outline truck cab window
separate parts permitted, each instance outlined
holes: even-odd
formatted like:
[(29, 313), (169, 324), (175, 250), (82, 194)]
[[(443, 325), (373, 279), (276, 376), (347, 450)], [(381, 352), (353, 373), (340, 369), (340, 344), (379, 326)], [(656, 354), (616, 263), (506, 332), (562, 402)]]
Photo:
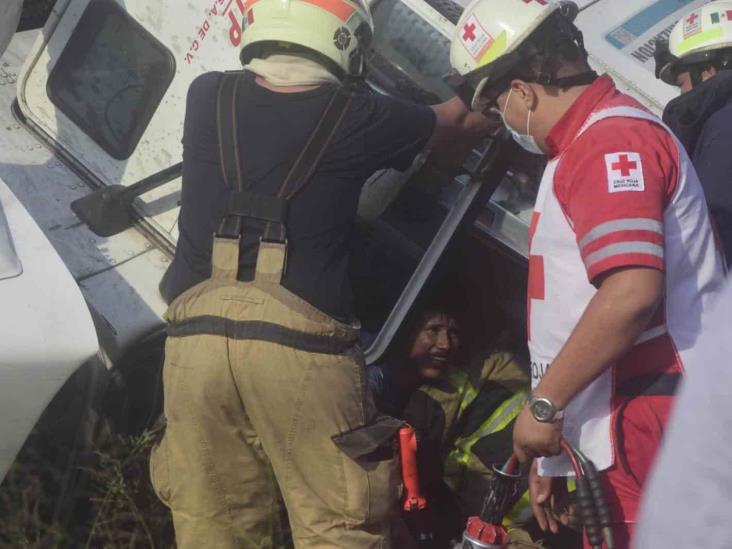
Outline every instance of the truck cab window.
[(113, 158), (123, 160), (129, 157), (135, 149), (174, 76), (176, 63), (170, 51), (112, 0), (92, 0), (80, 20), (50, 75), (47, 90), (51, 101), (71, 120)]

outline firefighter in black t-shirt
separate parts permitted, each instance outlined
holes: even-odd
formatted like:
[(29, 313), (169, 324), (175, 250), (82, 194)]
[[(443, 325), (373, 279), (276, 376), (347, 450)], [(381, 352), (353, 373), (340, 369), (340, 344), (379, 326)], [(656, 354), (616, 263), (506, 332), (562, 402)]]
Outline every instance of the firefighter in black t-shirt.
[(277, 516), (283, 499), (295, 547), (390, 547), (389, 523), (396, 499), (397, 475), (393, 456), (368, 442), (377, 415), (366, 397), (364, 362), (357, 343), (358, 325), (351, 317), (347, 268), (349, 235), (353, 226), (361, 185), (376, 169), (406, 169), (419, 152), (485, 136), (494, 128), (482, 115), (471, 113), (456, 99), (430, 109), (373, 93), (348, 91), (345, 80), (363, 75), (365, 53), (374, 30), (368, 8), (357, 0), (262, 0), (247, 3), (242, 43), (243, 73), (208, 73), (195, 80), (189, 91), (184, 131), (184, 162), (178, 247), (161, 289), (170, 302), (164, 373), (166, 430), (151, 459), (151, 475), (158, 495), (172, 510), (179, 548), (220, 547), (281, 547), (287, 545)]

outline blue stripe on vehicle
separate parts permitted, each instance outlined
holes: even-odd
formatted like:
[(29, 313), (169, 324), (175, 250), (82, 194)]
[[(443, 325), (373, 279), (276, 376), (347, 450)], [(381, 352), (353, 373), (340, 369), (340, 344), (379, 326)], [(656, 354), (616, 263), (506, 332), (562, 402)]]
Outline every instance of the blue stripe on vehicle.
[(695, 0), (658, 0), (632, 17), (620, 26), (612, 30), (605, 36), (606, 40), (618, 49), (623, 49), (628, 43), (617, 38), (617, 34), (629, 34), (636, 38), (642, 35), (663, 19), (691, 3)]

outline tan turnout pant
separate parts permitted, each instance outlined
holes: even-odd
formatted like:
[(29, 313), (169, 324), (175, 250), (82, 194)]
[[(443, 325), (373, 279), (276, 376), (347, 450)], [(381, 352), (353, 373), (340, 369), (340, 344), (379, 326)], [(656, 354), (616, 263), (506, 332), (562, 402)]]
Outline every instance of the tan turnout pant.
[(331, 437), (366, 425), (375, 413), (366, 396), (364, 363), (355, 342), (358, 330), (328, 317), (279, 285), (284, 254), (282, 245), (262, 243), (254, 283), (235, 281), (239, 241), (218, 238), (214, 246), (213, 277), (174, 300), (167, 314), (170, 323), (164, 371), (166, 431), (151, 455), (151, 477), (158, 496), (172, 511), (178, 546), (184, 549), (223, 548), (275, 548), (287, 546), (280, 518), (280, 493), (284, 500), (296, 548), (390, 548), (388, 524), (397, 500), (397, 472), (394, 457), (353, 460), (337, 448)]

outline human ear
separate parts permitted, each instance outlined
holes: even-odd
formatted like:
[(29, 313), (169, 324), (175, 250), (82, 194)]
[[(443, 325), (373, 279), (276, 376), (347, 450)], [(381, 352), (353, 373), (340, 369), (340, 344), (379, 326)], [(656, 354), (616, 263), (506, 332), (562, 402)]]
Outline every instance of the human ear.
[(514, 93), (524, 104), (527, 110), (532, 111), (535, 107), (538, 99), (536, 93), (531, 85), (524, 81), (520, 80), (513, 80), (511, 84)]
[(710, 66), (705, 69), (702, 73), (702, 81), (705, 81), (714, 76), (718, 73), (717, 69), (713, 66), (710, 65)]

